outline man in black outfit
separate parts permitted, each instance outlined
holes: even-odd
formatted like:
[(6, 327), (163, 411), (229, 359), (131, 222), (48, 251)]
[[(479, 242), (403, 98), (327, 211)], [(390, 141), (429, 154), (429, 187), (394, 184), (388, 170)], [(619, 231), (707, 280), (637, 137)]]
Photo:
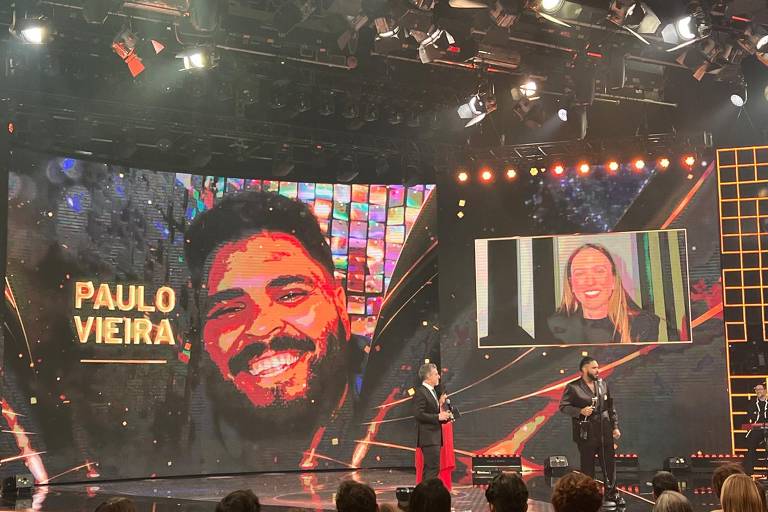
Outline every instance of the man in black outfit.
[(756, 399), (749, 415), (749, 422), (754, 425), (747, 433), (745, 438), (748, 451), (745, 458), (744, 467), (746, 474), (752, 475), (757, 459), (757, 450), (760, 445), (768, 447), (768, 430), (764, 427), (768, 427), (768, 400), (766, 397), (766, 388), (764, 384), (757, 384), (754, 389), (756, 395)]
[(559, 406), (560, 411), (572, 418), (573, 438), (579, 448), (581, 472), (591, 477), (595, 477), (595, 455), (599, 458), (606, 484), (606, 500), (618, 502), (624, 501), (616, 493), (614, 439), (618, 439), (621, 435), (618, 425), (618, 419), (610, 392), (606, 383), (599, 379), (599, 365), (594, 358), (585, 357), (580, 361), (581, 378), (567, 384)]
[(452, 416), (449, 412), (440, 411), (446, 396), (437, 397), (435, 389), (440, 380), (440, 376), (436, 366), (430, 362), (421, 366), (419, 374), (423, 384), (416, 387), (413, 398), (414, 416), (418, 424), (417, 437), (417, 446), (422, 450), (424, 463), (423, 480), (439, 477), (440, 451), (442, 444), (442, 428), (441, 424), (450, 420)]

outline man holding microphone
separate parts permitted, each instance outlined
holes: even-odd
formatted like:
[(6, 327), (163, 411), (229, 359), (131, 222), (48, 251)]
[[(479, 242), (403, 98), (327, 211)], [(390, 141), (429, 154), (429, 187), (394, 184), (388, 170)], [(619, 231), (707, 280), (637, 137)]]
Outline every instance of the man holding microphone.
[(618, 419), (611, 394), (606, 383), (599, 378), (599, 364), (594, 358), (584, 357), (580, 363), (581, 377), (566, 385), (559, 407), (560, 411), (572, 418), (573, 438), (579, 450), (581, 472), (591, 477), (595, 477), (595, 457), (598, 456), (604, 474), (606, 491), (606, 504), (613, 502), (620, 504), (624, 501), (616, 492), (614, 440), (618, 440), (621, 435), (618, 425)]
[(435, 363), (425, 363), (419, 370), (419, 376), (423, 383), (416, 387), (413, 398), (414, 416), (417, 422), (417, 447), (422, 449), (424, 464), (423, 480), (437, 478), (440, 470), (440, 453), (443, 442), (442, 435), (442, 423), (453, 420), (453, 414), (442, 410), (442, 406), (448, 396), (444, 395), (438, 397), (434, 388), (439, 384), (440, 376)]

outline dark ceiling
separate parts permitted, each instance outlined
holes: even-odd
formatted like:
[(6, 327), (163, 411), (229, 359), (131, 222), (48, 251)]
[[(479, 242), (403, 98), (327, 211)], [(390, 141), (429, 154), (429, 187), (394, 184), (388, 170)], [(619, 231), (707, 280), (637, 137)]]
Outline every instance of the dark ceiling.
[[(317, 175), (353, 157), (376, 171), (379, 179), (393, 168), (391, 179), (418, 172), (424, 174), (462, 160), (515, 160), (523, 144), (581, 140), (580, 122), (555, 123), (557, 108), (577, 106), (587, 112), (588, 126), (583, 144), (587, 152), (599, 152), (612, 139), (641, 142), (648, 134), (675, 133), (690, 135), (689, 142), (705, 131), (714, 133), (716, 145), (766, 142), (768, 70), (745, 45), (750, 30), (763, 29), (768, 15), (766, 0), (699, 4), (706, 17), (708, 36), (690, 46), (669, 53), (674, 44), (662, 41), (661, 28), (696, 9), (693, 1), (651, 0), (643, 4), (657, 15), (662, 26), (642, 42), (627, 30), (607, 21), (610, 1), (580, 1), (578, 16), (560, 19), (567, 27), (542, 15), (536, 1), (488, 0), (472, 9), (454, 8), (456, 1), (380, 0), (145, 0), (127, 3), (120, 0), (25, 0), (0, 7), (0, 18), (10, 27), (14, 11), (44, 16), (55, 34), (42, 48), (22, 44), (9, 35), (2, 43), (4, 70), (0, 90), (18, 119), (18, 141), (44, 149), (139, 161), (151, 167), (174, 167), (174, 158), (184, 154), (196, 168), (223, 167), (236, 173), (286, 157), (296, 161), (304, 172)], [(474, 93), (491, 89), (499, 108), (475, 127), (465, 129), (455, 110)], [(135, 78), (112, 48), (113, 39), (126, 28), (137, 36), (145, 70)], [(196, 46), (216, 53), (217, 67), (183, 73), (178, 53)], [(538, 82), (541, 99), (531, 102), (515, 100), (508, 94), (530, 78)], [(376, 18), (404, 27), (395, 41), (377, 37)], [(745, 80), (749, 99), (743, 110), (731, 105), (727, 96)], [(419, 32), (430, 34), (439, 29), (446, 30), (437, 43), (420, 52)], [(500, 11), (516, 18), (508, 28), (493, 20)], [(558, 150), (551, 144), (542, 144), (542, 158)], [(153, 39), (165, 47), (157, 56), (149, 47)], [(699, 80), (693, 75), (704, 59), (706, 68)], [(115, 144), (133, 151), (114, 151)]]

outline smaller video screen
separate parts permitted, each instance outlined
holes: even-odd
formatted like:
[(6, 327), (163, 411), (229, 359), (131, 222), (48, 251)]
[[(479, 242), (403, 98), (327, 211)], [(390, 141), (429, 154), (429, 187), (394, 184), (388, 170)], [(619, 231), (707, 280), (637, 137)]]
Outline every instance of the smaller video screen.
[(597, 234), (475, 239), (475, 262), (478, 344), (480, 348), (668, 343), (691, 343), (686, 230), (678, 229)]

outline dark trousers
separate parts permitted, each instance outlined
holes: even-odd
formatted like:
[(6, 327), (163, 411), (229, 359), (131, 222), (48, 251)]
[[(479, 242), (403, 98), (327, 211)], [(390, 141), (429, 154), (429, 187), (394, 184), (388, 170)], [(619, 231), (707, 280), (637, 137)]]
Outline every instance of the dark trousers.
[(438, 477), (440, 468), (440, 457), (441, 445), (433, 445), (431, 446), (422, 446), (421, 448), (423, 456), (424, 465), (423, 470), (423, 480), (425, 480)]
[(749, 475), (751, 475), (757, 462), (757, 450), (762, 444), (765, 448), (768, 444), (764, 440), (768, 438), (768, 432), (765, 432), (761, 429), (752, 429), (746, 439), (747, 453), (745, 457), (744, 464), (745, 472)]
[[(598, 439), (579, 442), (578, 445), (580, 457), (581, 472), (593, 478), (595, 477), (595, 456), (599, 459), (602, 470), (607, 491), (605, 496), (614, 496), (616, 487), (615, 454), (613, 442), (606, 440), (601, 447)], [(603, 460), (603, 451), (606, 461)]]

